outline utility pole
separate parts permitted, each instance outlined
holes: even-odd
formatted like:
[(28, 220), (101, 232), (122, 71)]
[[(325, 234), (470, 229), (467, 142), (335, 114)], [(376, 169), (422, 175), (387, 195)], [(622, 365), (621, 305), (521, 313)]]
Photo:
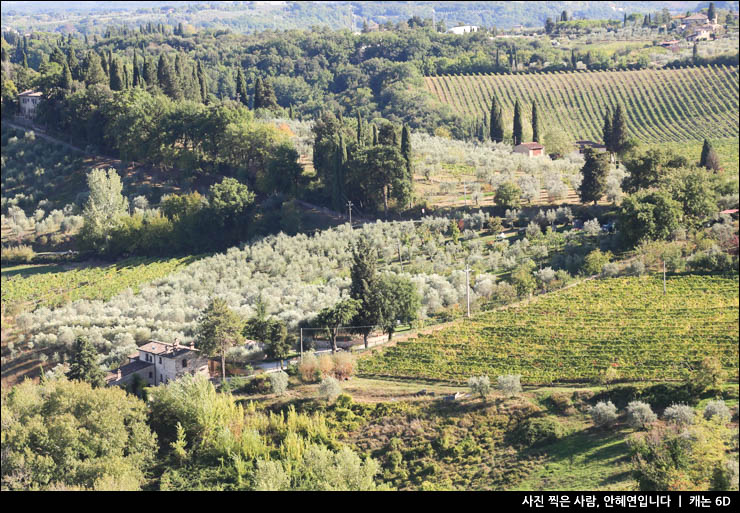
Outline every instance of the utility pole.
[(347, 202), (348, 207), (349, 217), (349, 221), (350, 231), (352, 228), (352, 210), (353, 203), (350, 201)]
[(466, 264), (466, 269), (464, 270), (466, 274), (466, 292), (467, 312), (467, 316), (469, 320), (471, 316), (470, 307), (470, 297), (469, 274), (471, 270)]
[(301, 363), (303, 360), (303, 328), (300, 328), (300, 355)]

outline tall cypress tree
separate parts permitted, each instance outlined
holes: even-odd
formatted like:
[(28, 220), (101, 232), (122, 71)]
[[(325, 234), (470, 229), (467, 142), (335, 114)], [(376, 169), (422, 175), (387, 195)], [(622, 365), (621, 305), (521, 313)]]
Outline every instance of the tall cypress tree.
[(522, 125), (520, 107), (518, 99), (515, 102), (514, 110), (513, 129), (513, 142), (514, 146), (518, 145), (522, 143)]
[(157, 71), (157, 78), (160, 86), (166, 95), (173, 99), (182, 99), (182, 90), (180, 89), (178, 81), (174, 74), (172, 66), (163, 52), (160, 56)]
[(709, 153), (713, 151), (713, 149), (711, 145), (707, 139), (704, 139), (703, 145), (702, 147), (699, 165), (701, 167), (707, 167)]
[(408, 178), (411, 180), (413, 179), (412, 161), (412, 152), (410, 136), (410, 130), (407, 124), (404, 124), (402, 129), (401, 140), (401, 153), (406, 163), (406, 169)]
[(85, 67), (84, 80), (87, 85), (99, 84), (100, 83), (105, 83), (108, 78), (103, 69), (102, 70), (101, 60), (97, 53), (93, 51), (89, 51), (85, 61)]
[(262, 107), (263, 101), (263, 85), (262, 80), (259, 76), (255, 82), (253, 107), (255, 110)]
[(504, 137), (504, 130), (503, 126), (502, 109), (494, 95), (492, 101), (490, 119), (491, 119), (490, 126), (490, 132), (491, 140), (495, 142), (502, 142)]
[(237, 95), (240, 102), (249, 108), (249, 96), (247, 90), (246, 81), (243, 73), (241, 67), (238, 67), (236, 83), (237, 89)]
[[(357, 143), (358, 147), (360, 147), (364, 146), (363, 133), (363, 123), (361, 115), (359, 111), (358, 110), (356, 114), (357, 122)], [(292, 110), (292, 106), (291, 104), (291, 108)]]
[(24, 69), (28, 69), (29, 66), (28, 65), (27, 55), (25, 51), (24, 51), (22, 55), (23, 56), (22, 65)]
[[(262, 82), (261, 108), (274, 109), (278, 108), (279, 106), (277, 102), (275, 93), (271, 83), (266, 77)], [(340, 110), (340, 121), (344, 122), (343, 121)]]
[(605, 193), (609, 167), (605, 154), (601, 153), (597, 153), (591, 148), (586, 148), (584, 151), (585, 162), (582, 171), (583, 179), (579, 189), (580, 198), (583, 203), (594, 202), (594, 205)]
[(69, 67), (66, 62), (64, 64), (62, 76), (60, 85), (62, 89), (69, 91), (72, 87), (72, 76)]
[(535, 143), (540, 141), (539, 135), (539, 131), (538, 116), (537, 111), (536, 102), (533, 102), (532, 107), (532, 118), (531, 122), (532, 124), (532, 130), (533, 134), (532, 139)]
[(342, 132), (340, 130), (338, 144), (336, 149), (334, 167), (333, 194), (333, 203), (334, 209), (340, 211), (343, 207), (345, 166), (347, 159), (347, 153), (346, 146)]
[(373, 146), (377, 146), (378, 144), (378, 134), (377, 127), (374, 123), (372, 126), (373, 130), (372, 131), (372, 144)]
[(133, 76), (132, 83), (133, 87), (141, 87), (141, 76), (139, 68), (138, 60), (136, 51), (134, 51), (133, 60)]
[(74, 80), (81, 80), (82, 78), (80, 71), (80, 67), (79, 62), (75, 54), (74, 50), (70, 47), (68, 55), (68, 65), (71, 73)]
[(143, 71), (143, 79), (147, 85), (158, 85), (157, 68), (154, 63), (153, 58), (144, 58)]
[(611, 126), (612, 124), (610, 111), (607, 108), (604, 118), (602, 133), (604, 144), (608, 151), (612, 151), (611, 145), (612, 141), (612, 130)]
[(612, 120), (611, 135), (611, 145), (613, 153), (621, 153), (625, 147), (627, 138), (626, 122), (624, 116), (621, 104), (618, 104)]
[(363, 335), (364, 345), (368, 348), (368, 337), (374, 326), (380, 323), (382, 316), (381, 303), (378, 299), (378, 275), (376, 270), (377, 262), (377, 253), (366, 237), (361, 237), (352, 248), (353, 262), (350, 272), (351, 280), (350, 297), (360, 302), (360, 307), (357, 314), (351, 324), (355, 326), (363, 326), (356, 331)]
[(206, 104), (208, 103), (208, 85), (206, 75), (201, 61), (197, 61), (197, 70), (198, 84), (200, 89), (200, 93), (203, 103)]

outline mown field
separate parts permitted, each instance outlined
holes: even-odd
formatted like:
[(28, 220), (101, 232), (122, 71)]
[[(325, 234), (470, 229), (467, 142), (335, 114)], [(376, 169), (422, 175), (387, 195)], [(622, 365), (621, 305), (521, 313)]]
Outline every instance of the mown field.
[(669, 276), (664, 297), (661, 276), (632, 277), (590, 281), (539, 299), (529, 304), (483, 314), (470, 321), (398, 344), (359, 362), (361, 375), (438, 380), (463, 384), (470, 376), (483, 375), (522, 374), (522, 382), (533, 384), (560, 382), (589, 382), (611, 366), (617, 370), (621, 379), (631, 381), (685, 379), (690, 371), (706, 356), (718, 356), (733, 379), (738, 374), (738, 276)]
[(199, 258), (195, 256), (169, 259), (130, 258), (111, 265), (87, 266), (76, 267), (70, 263), (69, 268), (59, 265), (31, 265), (5, 266), (2, 271), (2, 305), (19, 305), (22, 309), (31, 310), (39, 306), (53, 308), (78, 299), (99, 300), (107, 300), (128, 287), (137, 293), (139, 285), (167, 275)]
[(482, 75), (428, 77), (424, 79), (428, 91), (460, 113), (481, 117), (489, 115), (492, 95), (496, 96), (503, 109), (506, 130), (510, 131), (515, 99), (518, 99), (523, 108), (524, 140), (531, 140), (530, 114), (532, 101), (537, 100), (540, 124), (543, 134), (549, 127), (564, 130), (575, 140), (585, 139), (601, 141), (603, 118), (607, 108), (612, 109), (620, 102), (626, 110), (628, 132), (642, 142), (690, 141), (703, 139), (732, 138), (738, 137), (738, 67), (707, 66), (676, 69), (650, 69), (630, 71), (555, 72), (551, 73)]

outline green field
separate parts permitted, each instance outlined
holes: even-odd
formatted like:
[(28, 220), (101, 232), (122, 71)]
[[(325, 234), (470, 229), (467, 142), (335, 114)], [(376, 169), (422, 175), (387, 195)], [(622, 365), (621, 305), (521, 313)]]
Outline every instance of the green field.
[(631, 71), (597, 71), (428, 77), (424, 79), (428, 91), (459, 113), (479, 117), (488, 116), (493, 94), (502, 106), (506, 129), (510, 131), (515, 99), (518, 99), (523, 108), (524, 140), (531, 140), (530, 114), (532, 101), (537, 100), (541, 132), (545, 133), (549, 127), (564, 130), (575, 140), (585, 139), (601, 141), (604, 115), (608, 107), (613, 110), (618, 102), (625, 108), (628, 132), (642, 142), (673, 142), (723, 138), (736, 138), (738, 134), (738, 67), (707, 66), (678, 69), (650, 69)]
[(85, 266), (76, 267), (72, 264), (67, 268), (60, 265), (29, 265), (7, 266), (2, 268), (2, 305), (17, 304), (32, 308), (39, 306), (54, 308), (78, 299), (105, 300), (129, 287), (136, 293), (140, 285), (166, 275), (200, 258), (196, 256), (170, 259), (132, 258), (111, 265)]
[(738, 369), (738, 284), (736, 275), (726, 277), (689, 275), (668, 277), (667, 295), (663, 295), (661, 276), (651, 276), (593, 280), (541, 298), (529, 304), (483, 314), (470, 321), (404, 342), (360, 361), (360, 374), (367, 376), (384, 376), (415, 379), (434, 379), (463, 384), (470, 376), (483, 375), (521, 374), (523, 383), (590, 382), (608, 367), (616, 367), (621, 379), (632, 381), (685, 379), (692, 368), (706, 356), (717, 356), (735, 379)]

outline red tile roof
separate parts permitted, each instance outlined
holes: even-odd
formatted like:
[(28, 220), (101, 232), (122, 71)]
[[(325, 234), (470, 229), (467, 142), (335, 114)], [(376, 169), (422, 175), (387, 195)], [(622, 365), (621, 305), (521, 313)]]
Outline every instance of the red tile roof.
[(544, 149), (544, 146), (536, 142), (530, 142), (526, 143), (522, 143), (517, 146), (523, 146), (528, 148), (531, 150), (540, 149)]

